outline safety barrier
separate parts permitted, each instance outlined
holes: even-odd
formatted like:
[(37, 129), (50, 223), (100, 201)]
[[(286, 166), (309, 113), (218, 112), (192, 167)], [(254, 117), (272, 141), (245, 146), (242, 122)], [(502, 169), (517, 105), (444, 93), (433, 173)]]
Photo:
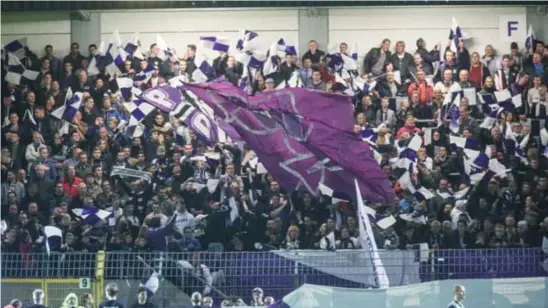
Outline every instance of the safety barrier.
[[(24, 254), (2, 253), (2, 294), (28, 301), (33, 289), (39, 287), (45, 289), (48, 306), (59, 307), (67, 294), (73, 292), (77, 294), (92, 293), (96, 299), (102, 298), (104, 285), (109, 282), (117, 282), (120, 288), (120, 300), (134, 302), (138, 287), (155, 271), (160, 274), (160, 287), (154, 298), (164, 307), (170, 307), (174, 302), (179, 303), (186, 301), (192, 292), (208, 293), (215, 298), (234, 296), (249, 300), (253, 287), (261, 287), (267, 296), (280, 298), (306, 283), (328, 286), (361, 288), (374, 287), (374, 272), (369, 255), (362, 250), (323, 251), (313, 250), (292, 251), (242, 252), (147, 253), (114, 251), (93, 253), (81, 252), (42, 254)], [(446, 250), (433, 251), (421, 254), (417, 251), (381, 250), (380, 254), (392, 287), (435, 280), (456, 279), (532, 277), (547, 276), (541, 263), (547, 258), (539, 248), (514, 248), (510, 249)]]

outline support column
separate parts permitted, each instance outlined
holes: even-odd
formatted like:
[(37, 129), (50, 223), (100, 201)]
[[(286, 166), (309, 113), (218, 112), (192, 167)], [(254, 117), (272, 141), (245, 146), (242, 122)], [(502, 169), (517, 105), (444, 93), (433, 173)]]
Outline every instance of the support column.
[(101, 14), (97, 12), (89, 12), (84, 16), (77, 14), (71, 14), (71, 43), (75, 42), (79, 43), (80, 47), (80, 51), (83, 55), (87, 55), (87, 49), (90, 44), (95, 44), (99, 45), (101, 41)]
[(299, 37), (299, 52), (302, 56), (308, 49), (308, 42), (311, 40), (317, 40), (320, 49), (327, 52), (329, 40), (329, 10), (325, 8), (311, 8), (309, 9), (299, 9), (299, 31), (298, 29)]
[(544, 5), (545, 6), (540, 5), (536, 6), (527, 6), (526, 10), (526, 14), (527, 26), (532, 25), (534, 29), (536, 38), (546, 43), (548, 40), (548, 6)]

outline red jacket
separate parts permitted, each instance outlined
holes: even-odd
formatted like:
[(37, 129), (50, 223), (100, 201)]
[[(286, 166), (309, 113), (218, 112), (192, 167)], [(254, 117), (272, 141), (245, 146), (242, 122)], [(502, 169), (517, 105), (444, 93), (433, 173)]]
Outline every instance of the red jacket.
[(409, 133), (411, 136), (416, 133), (420, 131), (420, 129), (415, 126), (402, 126), (397, 132), (396, 139), (400, 140), (401, 135), (405, 133)]
[(422, 104), (426, 104), (430, 102), (432, 100), (433, 96), (433, 88), (432, 86), (427, 84), (426, 81), (422, 81), (424, 82), (418, 83), (416, 82), (411, 84), (408, 89), (408, 95), (410, 99), (414, 91), (418, 91), (419, 95), (419, 100)]
[(71, 197), (75, 197), (78, 196), (78, 185), (84, 181), (80, 178), (75, 176), (70, 184), (68, 181), (68, 178), (64, 177), (61, 182), (63, 185), (63, 189), (65, 193)]

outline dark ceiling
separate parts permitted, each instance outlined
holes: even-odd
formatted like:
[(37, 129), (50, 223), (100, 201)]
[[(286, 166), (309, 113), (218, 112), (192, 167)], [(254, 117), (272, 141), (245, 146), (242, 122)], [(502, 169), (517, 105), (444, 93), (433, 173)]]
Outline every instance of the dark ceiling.
[[(463, 1), (426, 1), (421, 1), (2, 1), (1, 8), (1, 12), (47, 11), (56, 11), (63, 10), (67, 11), (80, 10), (139, 9), (193, 8), (234, 8), (257, 7), (308, 7), (331, 6), (375, 6), (398, 5), (499, 5), (517, 4), (516, 3), (504, 1), (477, 1), (473, 2)], [(520, 1), (518, 5), (529, 5), (540, 4), (544, 1)]]

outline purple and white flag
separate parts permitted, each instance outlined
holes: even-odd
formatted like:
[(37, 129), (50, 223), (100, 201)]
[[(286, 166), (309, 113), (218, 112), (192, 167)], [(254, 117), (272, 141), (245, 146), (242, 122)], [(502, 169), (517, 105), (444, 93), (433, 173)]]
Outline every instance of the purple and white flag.
[(186, 104), (173, 116), (184, 122), (187, 127), (194, 132), (199, 139), (212, 146), (219, 142), (219, 129), (215, 122), (206, 115), (199, 109), (195, 107), (190, 104)]
[(152, 88), (143, 92), (140, 98), (150, 104), (154, 106), (163, 111), (168, 112), (174, 111), (181, 102), (181, 95), (180, 91), (176, 88), (172, 87), (168, 85), (163, 85)]
[[(208, 84), (186, 84), (185, 87), (190, 90), (201, 100), (214, 109), (216, 115), (234, 128), (242, 138), (255, 152), (270, 174), (276, 178), (284, 188), (290, 190), (303, 189), (314, 195), (319, 193), (320, 183), (353, 198), (355, 194), (352, 178), (357, 177), (362, 194), (370, 201), (393, 203), (394, 193), (390, 186), (386, 177), (375, 160), (369, 146), (353, 134), (352, 105), (348, 97), (298, 89), (287, 89), (268, 92), (254, 97), (250, 97), (233, 85), (225, 83), (210, 83)], [(316, 104), (308, 104), (312, 100)]]
[(200, 39), (204, 48), (222, 52), (228, 52), (231, 43), (230, 39), (221, 37), (211, 36), (201, 36)]
[(16, 56), (19, 60), (23, 60), (26, 56), (25, 46), (27, 45), (27, 41), (26, 37), (18, 40), (14, 40), (5, 45), (3, 48), (7, 53), (11, 53)]
[(237, 42), (236, 47), (238, 50), (243, 52), (252, 50), (251, 49), (249, 45), (251, 45), (249, 43), (257, 37), (259, 36), (256, 32), (248, 30), (244, 30), (240, 32), (240, 37)]

